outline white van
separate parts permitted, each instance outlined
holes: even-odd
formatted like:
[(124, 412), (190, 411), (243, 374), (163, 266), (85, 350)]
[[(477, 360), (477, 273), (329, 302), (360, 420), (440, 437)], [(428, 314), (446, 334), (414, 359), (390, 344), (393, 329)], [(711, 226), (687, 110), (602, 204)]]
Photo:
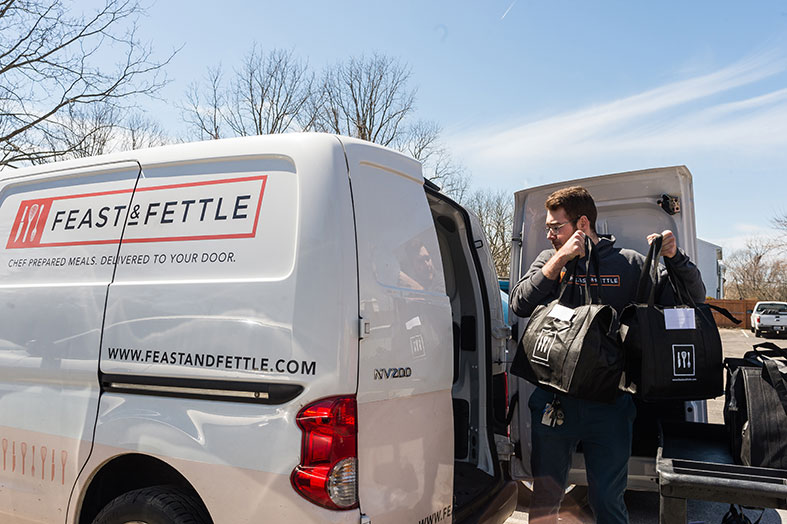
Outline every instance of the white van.
[(0, 177), (0, 414), (0, 523), (25, 523), (375, 523), (503, 522), (516, 506), (516, 484), (505, 479), (499, 460), (507, 459), (505, 353), (507, 337), (494, 270), (481, 228), (462, 208), (424, 182), (419, 163), (396, 152), (353, 139), (319, 134), (291, 134), (177, 145), (1, 172)]
[[(569, 185), (583, 185), (593, 197), (598, 211), (596, 229), (599, 234), (612, 234), (616, 239), (616, 246), (630, 248), (646, 254), (648, 250), (646, 235), (668, 229), (674, 232), (679, 246), (696, 262), (697, 252), (692, 180), (689, 170), (683, 165), (585, 178), (526, 189), (515, 193), (510, 282), (515, 283), (525, 273), (540, 252), (551, 247), (544, 233), (546, 213), (544, 202), (553, 191)], [(637, 409), (628, 479), (628, 489), (658, 492), (658, 476), (655, 462), (659, 437), (658, 420), (684, 420), (692, 422), (708, 422), (706, 401), (641, 403), (636, 398)], [(512, 415), (511, 436), (515, 443), (514, 457), (511, 461), (511, 477), (527, 481), (531, 478), (530, 457), (530, 442), (531, 420), (527, 400), (535, 387), (519, 377), (509, 376)], [(581, 487), (587, 484), (583, 455), (579, 452), (574, 455), (569, 483)], [(512, 336), (509, 342), (509, 354), (513, 355), (528, 321), (509, 314)]]

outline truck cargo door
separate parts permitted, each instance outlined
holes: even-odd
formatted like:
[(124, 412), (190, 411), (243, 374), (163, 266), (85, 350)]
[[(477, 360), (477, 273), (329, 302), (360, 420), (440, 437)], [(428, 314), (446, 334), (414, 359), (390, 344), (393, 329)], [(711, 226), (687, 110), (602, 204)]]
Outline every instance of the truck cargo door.
[[(668, 229), (675, 233), (679, 246), (696, 262), (697, 248), (691, 173), (684, 165), (614, 174), (574, 180), (521, 190), (515, 194), (510, 282), (512, 287), (527, 270), (540, 252), (551, 247), (544, 232), (546, 213), (544, 203), (548, 195), (560, 188), (576, 185), (584, 186), (594, 198), (598, 212), (596, 229), (599, 234), (612, 234), (616, 240), (615, 246), (630, 248), (645, 254), (648, 249), (646, 235)], [(512, 439), (519, 439), (518, 452), (519, 460), (512, 460), (512, 473), (515, 478), (530, 478), (530, 414), (527, 401), (534, 387), (522, 379), (510, 375), (509, 395), (517, 394), (519, 399), (511, 429)], [(527, 319), (520, 319), (510, 312), (509, 319), (514, 335), (508, 345), (508, 362), (512, 360), (518, 342), (527, 324)], [(692, 421), (706, 421), (707, 415), (704, 402), (696, 402), (686, 407)]]
[(0, 522), (62, 522), (77, 474), (90, 453), (100, 390), (97, 375), (101, 330), (108, 286), (112, 280), (117, 252), (133, 191), (140, 169), (135, 161), (90, 166), (7, 180), (0, 188), (0, 234), (2, 245), (0, 268), (0, 430), (3, 458), (0, 478)]

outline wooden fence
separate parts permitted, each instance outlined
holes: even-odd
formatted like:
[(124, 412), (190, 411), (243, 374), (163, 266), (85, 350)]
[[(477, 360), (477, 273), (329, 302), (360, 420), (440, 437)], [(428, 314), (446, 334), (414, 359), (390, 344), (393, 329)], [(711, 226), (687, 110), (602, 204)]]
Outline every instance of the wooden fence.
[(742, 322), (736, 325), (725, 317), (714, 311), (713, 314), (718, 327), (738, 328), (747, 329), (751, 329), (751, 312), (756, 304), (757, 300), (740, 300), (718, 299), (707, 299), (706, 302), (727, 309), (732, 315)]

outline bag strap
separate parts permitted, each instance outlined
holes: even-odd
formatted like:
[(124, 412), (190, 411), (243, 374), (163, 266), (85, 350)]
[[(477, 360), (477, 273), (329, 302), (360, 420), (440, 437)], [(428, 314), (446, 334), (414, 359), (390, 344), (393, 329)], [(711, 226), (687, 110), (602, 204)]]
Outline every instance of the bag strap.
[(562, 304), (564, 296), (568, 287), (569, 282), (573, 280), (576, 284), (577, 268), (579, 262), (578, 258), (574, 258), (566, 267), (566, 270), (564, 274), (560, 283), (560, 289), (558, 297), (558, 302)]
[(636, 303), (642, 303), (647, 302), (650, 307), (654, 306), (655, 294), (655, 289), (657, 281), (658, 261), (663, 239), (660, 234), (651, 242), (648, 253), (645, 258), (645, 263), (641, 271), (636, 297)]
[(772, 342), (762, 342), (752, 346), (753, 350), (759, 355), (761, 355), (757, 348), (769, 349), (774, 351), (778, 353), (781, 353), (784, 358), (787, 358), (787, 349), (781, 347)]
[(763, 379), (771, 385), (776, 392), (779, 398), (786, 415), (787, 415), (787, 383), (779, 370), (778, 364), (775, 360), (768, 357), (763, 357), (763, 362), (762, 375)]
[(721, 524), (751, 524), (751, 521), (745, 515), (742, 509), (737, 508), (735, 504), (730, 504), (730, 507), (727, 513), (722, 518)]
[(741, 323), (741, 321), (735, 317), (726, 309), (722, 307), (707, 303), (705, 304), (710, 308), (716, 311), (731, 321), (736, 325)]
[(588, 263), (586, 271), (587, 278), (589, 279), (590, 275), (590, 266), (591, 260), (595, 267), (595, 271), (597, 286), (597, 303), (602, 304), (602, 287), (600, 271), (600, 258), (598, 252), (599, 251), (586, 236), (586, 244), (588, 252)]
[(675, 294), (676, 300), (678, 305), (686, 305), (692, 307), (696, 307), (696, 304), (684, 281), (674, 269), (669, 259), (665, 257), (665, 265), (669, 281)]
[(765, 512), (765, 508), (758, 508), (747, 507), (747, 509), (755, 510), (760, 509), (761, 511), (760, 515), (754, 523), (746, 516), (741, 505), (730, 504), (730, 508), (727, 513), (723, 516), (721, 524), (759, 524), (761, 521)]
[[(589, 273), (590, 267), (590, 259), (594, 256), (598, 259), (598, 256), (593, 249), (592, 244), (585, 235), (585, 279), (584, 283), (585, 293), (585, 304), (588, 305), (592, 304), (592, 299), (590, 287), (590, 277)], [(559, 303), (563, 304), (563, 298), (568, 287), (569, 282), (573, 280), (575, 287), (578, 286), (577, 279), (577, 272), (579, 264), (579, 258), (577, 257), (570, 262), (571, 270), (569, 274), (569, 266), (566, 266), (566, 271), (560, 285), (560, 291), (558, 299)], [(596, 264), (596, 271), (598, 282), (600, 283), (598, 264)], [(599, 298), (600, 301), (600, 293)]]

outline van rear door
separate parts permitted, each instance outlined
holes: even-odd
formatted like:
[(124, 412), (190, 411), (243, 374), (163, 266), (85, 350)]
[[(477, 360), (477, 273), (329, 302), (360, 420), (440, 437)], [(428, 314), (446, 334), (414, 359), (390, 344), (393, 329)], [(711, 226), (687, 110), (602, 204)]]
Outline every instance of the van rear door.
[(356, 224), (361, 332), (358, 372), (358, 468), (360, 510), (376, 524), (431, 521), (437, 514), (450, 520), (453, 493), (452, 352), (451, 308), (446, 292), (436, 232), (424, 190), (420, 164), (402, 155), (357, 141), (341, 138), (346, 150), (352, 189)]
[[(598, 212), (596, 229), (599, 234), (612, 234), (616, 240), (616, 246), (630, 248), (646, 254), (648, 247), (646, 235), (668, 229), (674, 232), (679, 246), (696, 262), (697, 249), (691, 173), (685, 166), (674, 166), (579, 179), (521, 190), (515, 194), (515, 203), (511, 260), (511, 285), (517, 282), (540, 252), (551, 247), (544, 232), (546, 213), (544, 203), (548, 195), (560, 188), (576, 185), (584, 186), (594, 198)], [(527, 401), (534, 386), (520, 378), (511, 376), (509, 393), (512, 397), (518, 392), (518, 403), (511, 427), (512, 440), (519, 442), (515, 446), (518, 460), (512, 460), (512, 475), (516, 478), (530, 478), (530, 414)], [(650, 464), (638, 464), (637, 459), (630, 462), (629, 487), (641, 482), (641, 489), (653, 489)], [(509, 319), (514, 335), (508, 345), (509, 361), (513, 359), (517, 344), (527, 324), (527, 319), (521, 319), (510, 312)], [(685, 406), (687, 420), (707, 421), (705, 402), (692, 402)], [(584, 483), (584, 471), (572, 469), (571, 483)], [(584, 465), (580, 456), (575, 458), (574, 465)]]
[(131, 197), (141, 167), (134, 160), (50, 171), (30, 170), (34, 173), (0, 181), (0, 238), (3, 247), (0, 265), (0, 421), (3, 461), (0, 478), (0, 522), (63, 522), (73, 485), (91, 450), (100, 390), (97, 375), (101, 329), (107, 292), (115, 268), (114, 262)]

